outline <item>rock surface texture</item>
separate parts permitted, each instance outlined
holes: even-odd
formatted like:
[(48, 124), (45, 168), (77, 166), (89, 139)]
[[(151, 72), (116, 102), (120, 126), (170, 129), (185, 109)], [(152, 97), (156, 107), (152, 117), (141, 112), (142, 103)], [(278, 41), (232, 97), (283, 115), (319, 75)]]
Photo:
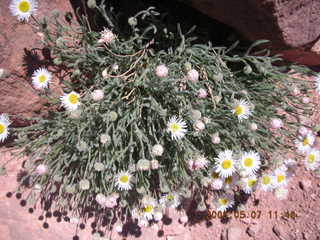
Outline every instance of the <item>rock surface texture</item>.
[[(28, 23), (23, 23), (18, 21), (16, 17), (12, 16), (9, 10), (10, 0), (0, 0), (0, 32), (0, 69), (5, 69), (10, 75), (6, 78), (0, 78), (0, 113), (6, 113), (14, 116), (10, 116), (14, 121), (14, 125), (21, 125), (25, 122), (13, 118), (15, 116), (30, 117), (37, 115), (43, 108), (43, 98), (39, 97), (39, 92), (32, 88), (31, 81), (31, 76), (34, 70), (40, 67), (49, 67), (51, 59), (41, 43), (40, 38), (36, 33), (34, 26), (33, 28), (34, 21), (30, 18)], [(40, 19), (44, 16), (51, 16), (52, 9), (57, 9), (62, 12), (73, 11), (69, 1), (53, 0), (39, 1), (39, 10), (35, 16)], [(52, 79), (56, 83), (59, 79)]]
[(196, 8), (208, 15), (224, 23), (233, 27), (251, 41), (262, 39), (267, 39), (271, 41), (274, 52), (281, 52), (286, 59), (308, 65), (320, 65), (320, 1), (316, 0), (245, 0), (241, 1), (227, 0), (222, 1), (218, 0), (192, 0), (192, 5)]

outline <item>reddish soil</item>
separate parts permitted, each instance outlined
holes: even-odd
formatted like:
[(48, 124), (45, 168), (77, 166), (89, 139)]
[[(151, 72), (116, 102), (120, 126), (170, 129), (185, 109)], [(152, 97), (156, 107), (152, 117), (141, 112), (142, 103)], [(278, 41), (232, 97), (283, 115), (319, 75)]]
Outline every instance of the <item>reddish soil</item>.
[[(191, 224), (183, 225), (178, 222), (180, 212), (170, 211), (169, 218), (173, 221), (169, 224), (160, 223), (148, 228), (141, 229), (141, 233), (136, 235), (128, 234), (126, 239), (145, 239), (202, 240), (208, 239), (213, 240), (249, 240), (253, 239), (260, 240), (320, 240), (320, 176), (305, 170), (302, 164), (297, 167), (296, 175), (292, 177), (289, 183), (289, 197), (285, 200), (278, 200), (273, 194), (258, 191), (248, 198), (245, 211), (249, 218), (237, 219), (231, 214), (232, 219), (227, 220), (216, 218), (209, 221), (198, 221), (200, 216), (193, 216), (190, 220)], [(38, 219), (43, 213), (41, 209), (34, 209), (33, 213), (29, 213), (30, 206), (21, 207), (24, 196), (18, 200), (14, 192), (11, 198), (6, 197), (8, 192), (13, 192), (17, 186), (17, 175), (21, 167), (22, 159), (14, 159), (7, 166), (7, 175), (0, 177), (0, 240), (66, 240), (79, 238), (85, 240), (92, 239), (91, 233), (92, 229), (91, 223), (86, 224), (83, 230), (72, 224), (63, 220), (59, 223), (59, 219), (53, 216), (43, 220)], [(9, 0), (1, 0), (0, 13), (0, 24), (7, 27), (0, 29), (0, 67), (5, 68), (14, 73), (11, 82), (15, 79), (22, 88), (15, 86), (9, 94), (7, 89), (2, 89), (0, 83), (0, 100), (0, 112), (6, 112), (30, 115), (31, 111), (41, 111), (41, 102), (35, 92), (24, 92), (31, 86), (25, 76), (30, 76), (30, 71), (37, 67), (29, 65), (30, 61), (25, 62), (24, 49), (28, 50), (41, 46), (37, 42), (38, 37), (33, 32), (30, 26), (18, 23), (2, 6), (8, 7)], [(72, 9), (68, 1), (50, 0), (52, 1), (41, 1), (39, 6), (42, 10), (42, 15), (48, 14), (51, 10), (56, 8), (66, 11)], [(2, 147), (0, 151), (0, 166), (12, 158), (12, 150)], [(294, 219), (279, 216), (286, 211), (295, 212), (298, 216)], [(320, 122), (319, 106), (315, 111), (312, 123)], [(113, 232), (112, 239), (122, 239), (125, 237)], [(253, 219), (255, 213), (261, 213), (260, 219)], [(45, 57), (40, 55), (40, 63), (45, 62)], [(320, 97), (316, 97), (315, 101), (320, 103)], [(320, 139), (317, 144), (320, 150)], [(14, 99), (7, 98), (14, 95)], [(274, 218), (277, 211), (278, 218)], [(269, 211), (273, 213), (271, 218)], [(21, 94), (19, 99), (17, 93)], [(21, 102), (17, 102), (21, 97)]]

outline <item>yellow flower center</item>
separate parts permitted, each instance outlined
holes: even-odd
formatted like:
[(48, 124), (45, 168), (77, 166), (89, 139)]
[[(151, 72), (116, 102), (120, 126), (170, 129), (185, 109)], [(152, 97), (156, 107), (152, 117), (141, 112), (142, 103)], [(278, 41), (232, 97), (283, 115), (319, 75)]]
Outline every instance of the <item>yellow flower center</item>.
[(29, 2), (27, 1), (23, 1), (21, 2), (20, 2), (18, 7), (21, 12), (26, 13), (30, 10), (31, 7)]
[(39, 82), (42, 83), (46, 82), (46, 76), (45, 75), (41, 75), (39, 78)]
[(125, 175), (124, 175), (120, 177), (120, 182), (124, 183), (128, 183), (129, 181), (129, 176)]
[(226, 178), (225, 181), (226, 184), (231, 184), (233, 179), (232, 180), (232, 176), (230, 176)]
[(253, 158), (249, 158), (251, 157), (247, 158), (244, 160), (244, 166), (247, 167), (252, 167), (253, 166), (253, 162), (254, 162)]
[(6, 126), (5, 125), (0, 123), (0, 134), (3, 134), (5, 132), (6, 128)]
[(272, 179), (268, 176), (264, 176), (262, 179), (262, 183), (265, 185), (266, 185), (270, 184), (271, 180)]
[(175, 123), (174, 122), (171, 126), (171, 130), (174, 134), (175, 133), (181, 130), (181, 126), (179, 124)]
[(278, 175), (277, 178), (278, 183), (280, 183), (284, 181), (285, 180), (285, 176), (283, 175)]
[(70, 93), (69, 98), (70, 103), (75, 104), (77, 104), (79, 101), (79, 97), (75, 94), (71, 94)]
[(173, 201), (174, 200), (174, 196), (170, 194), (171, 195), (167, 195), (167, 200), (169, 201)]
[[(315, 162), (315, 154), (313, 154), (311, 153), (308, 158), (308, 163), (312, 163), (311, 164)], [(1, 130), (0, 132), (1, 134)]]
[(149, 213), (153, 211), (154, 207), (152, 205), (148, 205), (144, 208), (144, 212), (145, 212)]
[(310, 144), (309, 139), (307, 138), (306, 137), (303, 141), (303, 146), (311, 145)]
[(232, 166), (233, 162), (231, 160), (227, 159), (223, 161), (222, 164), (222, 168), (225, 169), (230, 169)]
[(235, 113), (237, 116), (241, 115), (245, 112), (245, 108), (243, 106), (239, 105), (235, 108)]
[(256, 180), (248, 180), (248, 185), (251, 189), (256, 183)]
[(229, 199), (224, 198), (220, 198), (219, 201), (220, 204), (225, 206), (226, 205), (227, 205), (229, 201), (227, 200)]

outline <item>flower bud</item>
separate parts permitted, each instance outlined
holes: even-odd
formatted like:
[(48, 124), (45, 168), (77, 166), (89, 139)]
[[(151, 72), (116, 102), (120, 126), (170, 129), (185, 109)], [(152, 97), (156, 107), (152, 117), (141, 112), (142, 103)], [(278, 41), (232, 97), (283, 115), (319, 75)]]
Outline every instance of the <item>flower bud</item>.
[(100, 162), (96, 162), (94, 165), (94, 169), (97, 171), (103, 171), (105, 168), (104, 164)]
[(118, 114), (114, 111), (112, 111), (108, 114), (110, 121), (116, 121), (118, 117)]
[(101, 37), (98, 41), (98, 43), (104, 43), (108, 44), (112, 43), (115, 39), (116, 37), (111, 30), (107, 29), (104, 29), (101, 33)]
[(42, 164), (41, 164), (37, 166), (36, 169), (37, 174), (41, 175), (45, 175), (43, 174), (47, 173), (48, 167), (46, 165)]
[(104, 94), (103, 90), (99, 89), (95, 90), (91, 93), (91, 98), (95, 101), (100, 101), (104, 98)]
[(97, 193), (95, 200), (98, 201), (96, 202), (102, 206), (104, 206), (106, 202), (106, 196), (100, 193), (98, 195)]
[(198, 90), (198, 98), (202, 99), (207, 97), (208, 94), (206, 90), (202, 88)]
[(283, 124), (282, 120), (278, 118), (275, 118), (271, 120), (271, 128), (276, 129), (278, 129), (282, 127), (283, 125)]
[(70, 194), (71, 194), (75, 193), (76, 189), (75, 190), (75, 186), (70, 184), (71, 185), (67, 185), (65, 188), (66, 192)]
[(252, 69), (250, 65), (246, 65), (243, 69), (244, 73), (248, 75), (249, 74), (252, 72)]
[(200, 111), (198, 110), (190, 110), (189, 114), (191, 119), (195, 121), (200, 119), (202, 115)]
[(203, 121), (199, 120), (197, 120), (196, 122), (195, 120), (194, 127), (197, 131), (203, 131), (205, 129), (205, 125)]
[(190, 81), (196, 83), (194, 82), (198, 82), (199, 78), (199, 72), (197, 70), (193, 69), (192, 69), (188, 71), (187, 74), (187, 79)]
[(296, 87), (294, 87), (294, 89), (292, 91), (292, 95), (295, 96), (299, 95), (300, 94), (300, 90)]
[(144, 170), (149, 170), (150, 168), (150, 161), (145, 159), (140, 159), (137, 163), (137, 170), (146, 171)]
[(110, 142), (111, 141), (111, 137), (107, 134), (101, 134), (100, 138), (100, 142), (103, 144), (106, 144)]
[(128, 24), (133, 27), (137, 25), (137, 18), (133, 17), (130, 17), (128, 20)]
[(161, 156), (163, 154), (164, 150), (163, 146), (161, 144), (157, 144), (152, 147), (152, 151), (151, 152), (153, 156)]
[(218, 144), (222, 141), (221, 140), (218, 133), (215, 134), (211, 136), (213, 137), (211, 139), (213, 144)]
[(256, 123), (251, 123), (250, 126), (250, 130), (255, 131), (259, 128), (258, 127)]
[(86, 152), (88, 150), (88, 146), (86, 142), (82, 141), (81, 141), (76, 145), (78, 146), (76, 146), (79, 152)]
[(96, 4), (96, 0), (88, 0), (87, 3), (88, 7), (91, 9), (95, 8), (97, 5)]
[(151, 169), (155, 170), (159, 168), (159, 164), (158, 160), (151, 160)]
[(302, 100), (303, 103), (306, 104), (310, 103), (310, 98), (308, 97), (303, 97)]
[(167, 77), (169, 72), (168, 68), (164, 65), (162, 64), (163, 65), (158, 65), (156, 68), (156, 74), (159, 78), (163, 78)]
[(112, 70), (115, 72), (117, 72), (119, 69), (119, 65), (117, 64), (113, 64), (112, 66)]
[(86, 179), (84, 179), (80, 181), (79, 186), (81, 190), (88, 190), (90, 187), (90, 182)]

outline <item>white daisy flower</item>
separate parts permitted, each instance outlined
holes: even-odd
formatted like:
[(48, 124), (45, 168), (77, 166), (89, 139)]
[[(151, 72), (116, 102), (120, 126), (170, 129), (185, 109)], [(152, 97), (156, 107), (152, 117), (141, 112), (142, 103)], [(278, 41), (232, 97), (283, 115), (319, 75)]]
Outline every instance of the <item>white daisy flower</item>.
[(274, 173), (275, 177), (275, 185), (276, 187), (283, 186), (287, 184), (287, 168), (286, 168), (282, 166), (282, 167), (277, 168)]
[(226, 190), (230, 190), (228, 189), (232, 190), (236, 185), (237, 187), (237, 185), (239, 181), (239, 175), (237, 174), (233, 174), (233, 175), (223, 179), (223, 188)]
[(17, 16), (19, 21), (28, 21), (29, 17), (37, 10), (37, 5), (38, 5), (36, 0), (12, 0), (10, 5), (9, 8), (13, 16)]
[(259, 185), (262, 189), (264, 191), (272, 191), (274, 189), (276, 180), (275, 176), (268, 174), (264, 174), (264, 176), (263, 174), (259, 180)]
[(230, 150), (226, 150), (224, 151), (219, 153), (217, 158), (215, 158), (216, 162), (215, 162), (214, 170), (220, 174), (218, 175), (224, 178), (231, 176), (235, 172), (236, 168), (236, 161), (234, 160), (232, 154), (234, 153)]
[(260, 157), (258, 153), (253, 151), (248, 151), (250, 152), (246, 152), (242, 153), (242, 155), (240, 159), (239, 164), (240, 171), (243, 171), (245, 175), (249, 176), (251, 175), (255, 175), (261, 164)]
[(4, 142), (4, 140), (8, 137), (9, 131), (8, 126), (12, 123), (9, 120), (8, 116), (5, 114), (1, 114), (0, 117), (0, 143), (3, 142)]
[(187, 131), (187, 126), (185, 122), (185, 121), (182, 120), (177, 118), (176, 116), (172, 116), (169, 120), (167, 124), (167, 131), (171, 133), (171, 138), (175, 140), (179, 140), (179, 139), (183, 138)]
[(244, 119), (248, 119), (251, 114), (251, 112), (249, 104), (246, 100), (242, 99), (240, 100), (236, 100), (234, 104), (233, 105), (232, 113), (236, 115), (237, 116), (239, 121), (242, 121)]
[(73, 91), (72, 92), (68, 94), (66, 93), (61, 97), (60, 98), (61, 101), (63, 106), (64, 107), (69, 111), (71, 111), (76, 110), (79, 106), (81, 104), (79, 98), (80, 100), (80, 95), (77, 93)]
[(144, 205), (142, 210), (144, 218), (146, 218), (148, 220), (152, 220), (153, 218), (154, 212), (155, 214), (156, 203), (153, 201), (149, 201), (151, 202), (147, 203)]
[(313, 149), (311, 149), (311, 151), (307, 153), (306, 157), (304, 161), (305, 166), (307, 170), (314, 170), (318, 168), (319, 167), (320, 159), (320, 154), (319, 150)]
[(223, 194), (215, 199), (214, 204), (216, 207), (218, 212), (219, 211), (223, 212), (225, 211), (229, 208), (231, 208), (234, 204), (234, 197), (232, 195), (228, 194)]
[(171, 193), (170, 193), (166, 195), (159, 200), (160, 204), (161, 204), (167, 207), (173, 208), (177, 208), (181, 203), (181, 198), (179, 194), (175, 192)]
[(249, 194), (256, 190), (257, 184), (257, 180), (256, 176), (248, 176), (250, 177), (242, 178), (240, 181), (240, 186), (243, 191), (247, 194)]
[(45, 68), (40, 68), (35, 71), (32, 76), (32, 82), (33, 86), (37, 89), (40, 89), (47, 88), (49, 84), (50, 83), (52, 78), (52, 74)]
[(115, 180), (116, 181), (115, 183), (118, 189), (121, 190), (130, 190), (132, 188), (131, 181), (133, 176), (127, 171), (122, 171), (116, 175)]
[(312, 147), (315, 141), (315, 137), (310, 131), (305, 137), (301, 137), (297, 140), (295, 142), (297, 148), (300, 153), (305, 153), (309, 151)]

